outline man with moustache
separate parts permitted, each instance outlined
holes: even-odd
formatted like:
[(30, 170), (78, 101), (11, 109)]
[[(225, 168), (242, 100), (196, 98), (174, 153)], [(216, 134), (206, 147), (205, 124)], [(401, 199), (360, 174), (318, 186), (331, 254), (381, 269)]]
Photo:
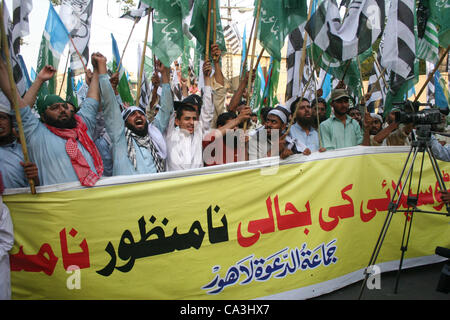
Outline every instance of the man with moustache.
[(320, 137), (322, 142), (322, 146), (327, 150), (332, 150), (360, 145), (363, 141), (363, 133), (361, 128), (357, 121), (353, 119), (348, 115), (349, 103), (349, 96), (346, 89), (336, 89), (332, 91), (331, 98), (331, 106), (333, 107), (334, 113), (330, 118), (320, 124)]
[(165, 171), (166, 145), (163, 137), (163, 133), (168, 125), (170, 116), (173, 111), (173, 101), (169, 82), (170, 78), (170, 70), (159, 61), (155, 64), (156, 72), (161, 72), (161, 85), (160, 110), (151, 123), (147, 119), (145, 110), (137, 106), (131, 106), (125, 109), (121, 113), (119, 104), (117, 101), (115, 93), (112, 87), (107, 74), (101, 75), (99, 80), (101, 93), (101, 99), (104, 110), (105, 128), (111, 140), (111, 146), (113, 158), (113, 176), (122, 175), (130, 175), (156, 173)]
[(288, 137), (286, 137), (286, 131), (289, 120), (290, 112), (287, 108), (281, 105), (278, 105), (270, 110), (267, 116), (264, 128), (257, 131), (250, 137), (248, 149), (249, 160), (261, 159), (262, 158), (279, 156), (282, 160), (295, 153), (300, 153), (297, 151), (290, 145)]
[(326, 102), (324, 98), (318, 97), (317, 100), (315, 99), (312, 100), (312, 115), (314, 119), (314, 122), (312, 123), (312, 127), (317, 130), (319, 124), (328, 119), (326, 114), (327, 112)]
[(325, 149), (320, 147), (319, 138), (318, 132), (314, 129), (313, 125), (316, 120), (313, 116), (311, 106), (307, 98), (303, 98), (302, 100), (299, 96), (290, 106), (291, 114), (295, 115), (295, 111), (297, 108), (297, 112), (295, 116), (296, 123), (292, 125), (289, 132), (289, 136), (292, 142), (296, 144), (296, 149), (306, 155), (308, 155), (312, 152), (320, 151), (321, 152), (325, 151)]
[[(32, 85), (23, 99), (17, 94), (24, 131), (30, 159), (36, 163), (39, 169), (39, 179), (42, 185), (48, 185), (78, 181), (84, 186), (94, 186), (103, 174), (103, 164), (99, 153), (91, 137), (95, 126), (95, 120), (99, 103), (99, 94), (98, 77), (101, 72), (100, 68), (103, 66), (103, 72), (106, 72), (106, 62), (102, 64), (104, 57), (98, 53), (93, 53), (91, 59), (94, 70), (94, 75), (86, 99), (78, 113), (74, 114), (66, 101), (56, 95), (48, 94), (39, 99), (37, 103), (37, 108), (40, 115), (41, 121), (33, 114), (30, 107), (33, 103), (41, 86), (45, 81), (39, 78)], [(8, 79), (5, 63), (0, 61), (0, 78)], [(1, 81), (1, 89), (5, 92), (10, 91), (9, 82)], [(54, 68), (48, 72), (57, 72)]]

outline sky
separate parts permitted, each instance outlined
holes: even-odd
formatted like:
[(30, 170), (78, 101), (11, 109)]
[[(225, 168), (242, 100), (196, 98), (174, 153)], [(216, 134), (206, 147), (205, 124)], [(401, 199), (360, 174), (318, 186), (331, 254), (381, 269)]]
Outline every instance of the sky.
[[(133, 21), (127, 19), (119, 18), (122, 13), (120, 6), (115, 0), (98, 0), (94, 2), (91, 26), (90, 53), (97, 52), (101, 53), (110, 61), (112, 61), (112, 47), (110, 34), (113, 33), (118, 45), (121, 55), (133, 26)], [(33, 0), (33, 9), (29, 16), (30, 28), (30, 34), (23, 39), (25, 43), (21, 48), (21, 53), (24, 58), (28, 70), (30, 71), (32, 66), (36, 70), (39, 48), (49, 8), (49, 0)], [(123, 64), (129, 72), (136, 73), (138, 69), (137, 47), (139, 43), (143, 44), (145, 36), (146, 24), (146, 18), (140, 21), (135, 27), (123, 58)], [(253, 21), (252, 10), (241, 14), (238, 10), (232, 9), (232, 19), (237, 23), (242, 36), (245, 24), (249, 30)], [(253, 0), (230, 0), (230, 6), (249, 7), (253, 8)], [(68, 44), (60, 60), (59, 70), (64, 70), (66, 60), (68, 53)], [(228, 5), (228, 0), (221, 0), (220, 6), (224, 6)], [(222, 17), (227, 17), (227, 12), (222, 9)], [(10, 9), (12, 0), (7, 0), (6, 3)], [(150, 25), (149, 36), (149, 41), (151, 41), (152, 33)], [(227, 20), (222, 20), (223, 27), (227, 24)], [(59, 13), (59, 6), (55, 6), (55, 10)], [(92, 68), (89, 63), (88, 67)]]

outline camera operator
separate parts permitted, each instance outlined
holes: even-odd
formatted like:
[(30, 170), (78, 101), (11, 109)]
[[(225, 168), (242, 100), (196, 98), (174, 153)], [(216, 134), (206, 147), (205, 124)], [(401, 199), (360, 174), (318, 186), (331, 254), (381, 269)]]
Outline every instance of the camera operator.
[[(443, 161), (450, 162), (450, 144), (446, 144), (443, 142), (438, 141), (435, 135), (431, 135), (430, 141), (431, 143), (431, 151), (436, 158)], [(447, 191), (440, 191), (442, 201), (447, 204), (450, 204), (450, 193)], [(441, 112), (441, 116), (442, 120), (441, 124), (437, 126), (438, 128), (435, 127), (435, 130), (440, 131), (444, 131), (445, 126), (442, 125), (446, 123), (446, 114)]]
[(404, 145), (408, 146), (411, 145), (411, 133), (414, 127), (413, 123), (407, 123), (405, 124), (397, 122), (395, 114), (400, 111), (395, 107), (388, 115), (382, 129), (375, 133), (371, 137), (370, 141), (370, 145), (375, 146), (400, 146)]

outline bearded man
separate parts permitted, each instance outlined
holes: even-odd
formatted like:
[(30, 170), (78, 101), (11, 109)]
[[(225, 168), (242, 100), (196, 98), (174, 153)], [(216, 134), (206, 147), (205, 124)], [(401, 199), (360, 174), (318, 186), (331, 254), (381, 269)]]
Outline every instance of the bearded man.
[(171, 90), (169, 82), (170, 78), (170, 70), (157, 60), (155, 71), (161, 73), (161, 85), (160, 110), (151, 123), (149, 123), (145, 112), (142, 108), (135, 106), (130, 106), (120, 113), (120, 108), (107, 74), (100, 76), (101, 101), (104, 109), (105, 128), (111, 140), (111, 146), (113, 158), (113, 176), (120, 175), (131, 175), (157, 173), (165, 170), (166, 146), (163, 134), (168, 125), (170, 117), (173, 111), (173, 102)]
[[(289, 136), (295, 144), (297, 150), (308, 156), (311, 152), (321, 151), (320, 152), (326, 151), (324, 148), (320, 148), (319, 137), (318, 132), (314, 129), (313, 125), (316, 121), (316, 118), (314, 118), (309, 100), (305, 98), (301, 99), (299, 96), (290, 106), (291, 114), (295, 115), (296, 123), (292, 125), (289, 132)], [(297, 114), (294, 113), (297, 108)]]
[[(39, 179), (42, 185), (48, 185), (78, 181), (84, 186), (94, 186), (103, 174), (103, 164), (99, 153), (92, 139), (92, 135), (95, 125), (99, 102), (99, 95), (98, 76), (100, 72), (106, 72), (106, 60), (100, 53), (93, 53), (91, 59), (94, 70), (94, 75), (86, 98), (77, 114), (73, 113), (67, 102), (57, 95), (46, 95), (38, 100), (37, 107), (41, 121), (33, 114), (30, 107), (34, 101), (31, 97), (35, 98), (45, 79), (38, 78), (32, 85), (23, 99), (17, 94), (26, 142), (30, 158), (39, 168)], [(5, 65), (3, 60), (0, 64), (0, 77), (8, 79)], [(9, 83), (2, 81), (1, 88), (4, 92), (10, 91)], [(48, 78), (52, 77), (57, 70), (48, 68)]]

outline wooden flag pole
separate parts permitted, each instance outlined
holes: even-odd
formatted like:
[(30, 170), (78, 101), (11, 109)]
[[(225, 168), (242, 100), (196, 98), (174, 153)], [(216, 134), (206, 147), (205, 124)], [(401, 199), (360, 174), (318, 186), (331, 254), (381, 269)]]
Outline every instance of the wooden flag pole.
[[(384, 68), (380, 74), (378, 76), (375, 82), (373, 83), (377, 84), (376, 83), (380, 81), (380, 80), (383, 76), (386, 70), (386, 68)], [(375, 85), (374, 85), (368, 93), (371, 95), (374, 91), (375, 89)]]
[(119, 61), (115, 72), (119, 72), (122, 62), (125, 52), (131, 37), (135, 27), (137, 23), (140, 19), (139, 17), (136, 17), (134, 21), (134, 23), (131, 30), (126, 43)]
[(62, 89), (64, 85), (64, 81), (66, 76), (68, 64), (70, 57), (70, 53), (69, 51), (68, 57), (67, 57), (65, 66), (63, 78), (62, 80), (60, 89), (58, 95), (61, 95)]
[(217, 43), (216, 42), (217, 34), (216, 36), (217, 30), (216, 13), (216, 0), (212, 0), (213, 2), (213, 44)]
[[(30, 162), (23, 127), (21, 116), (19, 108), (19, 102), (17, 97), (18, 93), (12, 70), (10, 54), (5, 30), (3, 17), (4, 5), (4, 0), (2, 0), (0, 7), (0, 21), (1, 39), (3, 51), (6, 60), (6, 64), (10, 86), (11, 86), (12, 106), (14, 109), (17, 123), (19, 131), (20, 145), (21, 145), (25, 163)], [(36, 192), (34, 180), (30, 179), (28, 180), (30, 187), (31, 193), (36, 195)]]
[[(306, 61), (306, 50), (308, 34), (307, 35), (306, 29), (303, 38), (302, 50), (302, 54), (300, 62), (299, 77), (299, 84), (301, 84), (303, 77), (304, 68)], [(314, 0), (310, 0), (307, 20), (309, 20), (311, 16), (312, 11), (313, 3)]]
[(213, 0), (208, 0), (208, 9), (207, 28), (206, 34), (205, 53), (205, 61), (208, 61), (209, 59), (210, 46), (209, 45), (210, 40), (211, 24), (211, 1)]
[[(69, 34), (69, 38), (71, 42), (71, 43), (75, 50), (83, 66), (83, 68), (86, 75), (87, 72), (87, 68), (84, 62), (83, 58), (75, 45), (75, 44), (71, 36)], [(69, 51), (69, 55), (70, 57), (70, 53)]]
[(139, 103), (141, 95), (141, 87), (145, 61), (145, 55), (146, 51), (149, 27), (151, 17), (150, 13), (148, 16), (146, 28), (144, 44), (144, 49), (143, 47), (142, 54), (140, 68), (138, 76), (138, 84), (137, 89), (136, 106), (139, 106)]
[[(253, 64), (256, 47), (256, 42), (258, 33), (259, 21), (261, 5), (262, 0), (258, 0), (257, 10), (255, 20), (255, 34), (253, 38), (253, 42), (250, 66), (249, 67), (250, 73), (248, 78), (247, 91), (246, 97), (247, 105), (249, 104), (250, 92), (252, 83), (253, 73)], [(243, 127), (244, 133), (247, 129), (248, 121), (245, 121)]]
[(423, 92), (427, 86), (428, 84), (434, 76), (435, 73), (438, 69), (440, 65), (441, 64), (448, 53), (450, 48), (450, 46), (448, 46), (444, 53), (442, 55), (440, 59), (436, 65), (433, 71), (428, 76), (425, 82), (417, 95), (414, 100), (414, 102), (417, 102), (420, 96)]
[[(382, 69), (382, 68), (377, 59), (376, 53), (374, 51), (373, 55), (375, 63), (379, 71), (383, 70)], [(388, 88), (388, 85), (386, 80), (384, 76), (384, 74), (381, 79), (383, 80), (385, 88)]]
[[(245, 69), (244, 69), (248, 59), (249, 51), (251, 43), (251, 41), (255, 25), (256, 21), (256, 17), (253, 21), (252, 28), (251, 27), (250, 37), (249, 37), (247, 46), (246, 55), (244, 59), (243, 66), (242, 64), (243, 70), (244, 75), (245, 73)], [(241, 80), (242, 76), (242, 74), (240, 77)]]
[[(258, 66), (262, 57), (264, 50), (265, 52), (265, 47), (264, 49), (263, 47), (257, 59), (254, 70), (253, 69), (250, 75), (251, 76), (254, 74), (252, 73), (257, 73)], [(251, 89), (253, 86), (253, 79), (252, 79), (250, 87)], [(247, 101), (251, 95), (250, 95), (248, 91), (247, 96)], [(253, 90), (252, 91), (253, 93)]]

